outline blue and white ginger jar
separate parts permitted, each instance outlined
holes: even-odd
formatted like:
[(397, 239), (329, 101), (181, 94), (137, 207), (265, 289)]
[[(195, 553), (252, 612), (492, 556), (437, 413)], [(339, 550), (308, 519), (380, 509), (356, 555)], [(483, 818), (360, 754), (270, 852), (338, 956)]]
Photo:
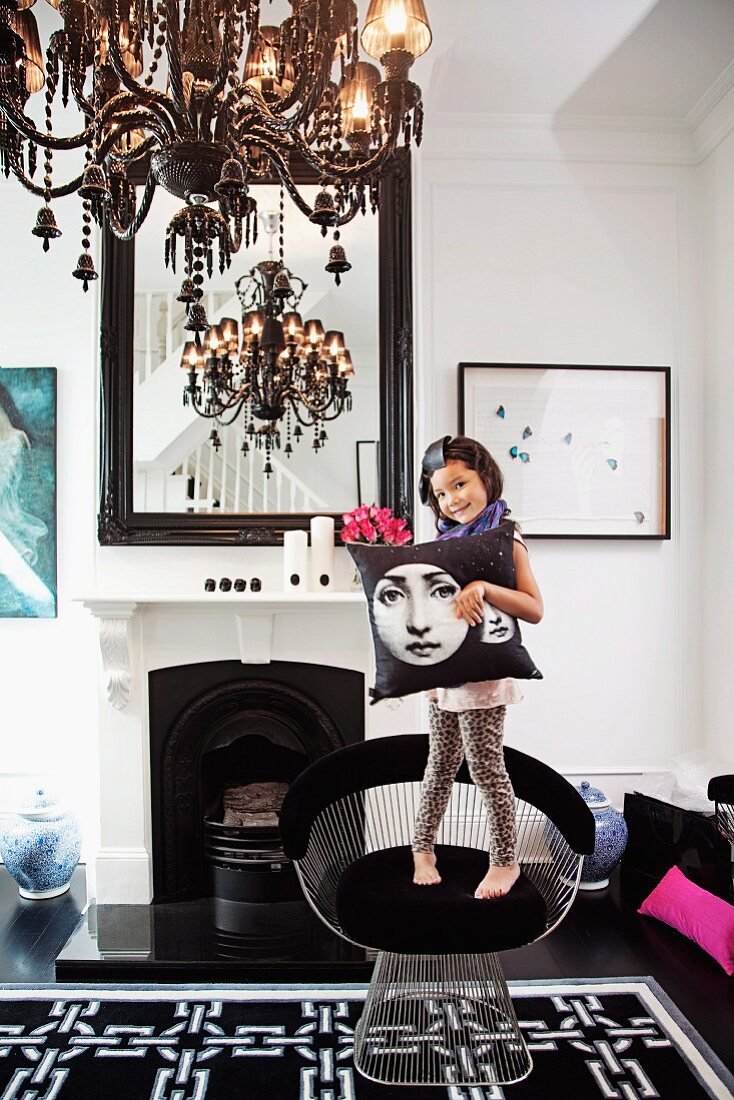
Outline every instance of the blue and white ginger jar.
[(579, 887), (582, 890), (594, 890), (606, 887), (609, 883), (609, 875), (621, 859), (627, 844), (628, 832), (626, 821), (621, 813), (612, 806), (603, 792), (585, 780), (576, 788), (595, 816), (596, 836), (594, 854), (585, 856)]
[(0, 853), (7, 869), (18, 884), (20, 896), (31, 899), (43, 899), (58, 896), (68, 890), (71, 877), (79, 861), (81, 842), (79, 826), (75, 818), (63, 808), (56, 797), (42, 789), (37, 789), (26, 801), (18, 812), (10, 817), (0, 832)]

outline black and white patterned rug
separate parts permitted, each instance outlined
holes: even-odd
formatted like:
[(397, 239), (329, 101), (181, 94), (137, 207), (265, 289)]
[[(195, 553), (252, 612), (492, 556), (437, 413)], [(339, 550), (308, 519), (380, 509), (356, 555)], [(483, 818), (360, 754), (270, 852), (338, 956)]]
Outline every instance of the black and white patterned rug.
[(31, 988), (16, 986), (0, 989), (0, 1100), (232, 1100), (375, 1100), (408, 1096), (437, 1100), (551, 1100), (572, 1097), (576, 1100), (697, 1100), (700, 1096), (728, 1100), (734, 1095), (734, 1079), (651, 978), (511, 984), (512, 996), (535, 1066), (527, 1080), (505, 1087), (402, 1088), (372, 1084), (352, 1069), (352, 1047), (355, 1024), (361, 1012), (366, 986), (153, 986), (59, 985)]

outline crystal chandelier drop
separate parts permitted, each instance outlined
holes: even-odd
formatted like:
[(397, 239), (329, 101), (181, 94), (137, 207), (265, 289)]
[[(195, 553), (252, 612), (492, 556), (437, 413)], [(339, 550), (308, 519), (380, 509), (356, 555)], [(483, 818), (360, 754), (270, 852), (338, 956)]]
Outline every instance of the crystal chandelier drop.
[[(270, 452), (282, 448), (288, 458), (293, 452), (292, 441), (301, 442), (304, 427), (313, 429), (313, 450), (320, 450), (328, 438), (324, 425), (352, 407), (352, 398), (348, 386), (355, 369), (341, 331), (325, 331), (319, 319), (303, 320), (297, 308), (308, 285), (285, 266), (283, 248), (283, 193), (281, 188), (280, 212), (263, 212), (260, 217), (270, 238), (270, 256), (256, 265), (235, 283), (242, 308), (241, 342), (237, 319), (225, 318), (208, 328), (203, 343), (197, 330), (184, 346), (180, 364), (189, 377), (183, 393), (184, 406), (190, 404), (198, 415), (213, 420), (209, 441), (217, 451), (221, 445), (220, 431), (243, 414), (247, 424), (241, 450), (246, 456), (252, 447), (265, 451), (264, 474), (271, 474)], [(273, 237), (279, 228), (278, 258), (273, 257)], [(184, 326), (193, 329), (191, 315)]]
[[(124, 241), (133, 237), (147, 216), (157, 185), (186, 201), (166, 231), (165, 262), (183, 267), (185, 300), (203, 332), (208, 327), (201, 300), (205, 268), (211, 275), (216, 256), (221, 271), (256, 232), (256, 205), (248, 186), (264, 178), (278, 177), (296, 205), (325, 235), (331, 228), (337, 237), (329, 260), (338, 276), (343, 255), (337, 232), (358, 213), (379, 208), (381, 175), (400, 146), (420, 141), (422, 125), (421, 90), (408, 77), (413, 61), (430, 47), (431, 32), (423, 0), (371, 0), (360, 35), (355, 0), (290, 0), (290, 14), (278, 27), (260, 24), (260, 0), (48, 0), (62, 19), (43, 56), (31, 0), (0, 0), (0, 167), (43, 200), (33, 232), (48, 250), (50, 240), (60, 235), (51, 203), (59, 196), (77, 192), (82, 203), (82, 251), (74, 275), (86, 285), (97, 276), (90, 251), (92, 219)], [(54, 131), (52, 114), (58, 96), (64, 105), (73, 104), (83, 116), (77, 132), (63, 137)], [(58, 152), (84, 149), (85, 166), (78, 177), (56, 183), (54, 170)], [(321, 186), (311, 207), (294, 181), (293, 163), (308, 165)], [(27, 112), (30, 98), (43, 92), (44, 120), (39, 126)], [(145, 182), (139, 201), (130, 168), (144, 168)], [(384, 71), (359, 59), (359, 42), (367, 54), (380, 61)], [(42, 180), (35, 182), (39, 147), (43, 158)]]

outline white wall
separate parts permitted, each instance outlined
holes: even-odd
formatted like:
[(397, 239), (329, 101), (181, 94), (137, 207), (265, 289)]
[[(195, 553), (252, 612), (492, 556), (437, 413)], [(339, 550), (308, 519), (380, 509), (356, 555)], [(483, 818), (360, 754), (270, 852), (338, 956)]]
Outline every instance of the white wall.
[(75, 198), (56, 203), (56, 216), (64, 236), (53, 242), (47, 254), (31, 232), (41, 201), (27, 193), (12, 179), (1, 183), (3, 258), (0, 280), (0, 364), (4, 367), (52, 366), (58, 369), (57, 482), (58, 524), (58, 619), (0, 619), (2, 714), (0, 721), (0, 812), (13, 808), (34, 783), (50, 781), (80, 814), (88, 852), (96, 825), (97, 752), (96, 633), (91, 618), (71, 597), (94, 584), (94, 520), (97, 394), (94, 329), (95, 297), (91, 289), (85, 296), (80, 282), (70, 277), (80, 251), (81, 210)]
[(546, 679), (525, 686), (526, 700), (508, 714), (508, 742), (541, 757), (567, 773), (605, 775), (610, 794), (619, 798), (626, 774), (664, 767), (671, 755), (698, 743), (702, 736), (700, 566), (702, 541), (702, 334), (699, 169), (565, 157), (557, 147), (540, 157), (527, 150), (514, 155), (504, 134), (502, 150), (481, 151), (482, 137), (451, 130), (432, 134), (420, 158), (416, 191), (417, 271), (418, 452), (435, 437), (456, 431), (458, 362), (672, 366), (673, 421), (673, 536), (670, 542), (533, 541), (530, 556), (547, 605), (542, 624), (524, 629), (524, 638)]
[(732, 717), (734, 713), (734, 678), (732, 674), (732, 622), (734, 618), (734, 575), (731, 568), (731, 549), (734, 544), (734, 502), (732, 490), (734, 463), (734, 434), (732, 430), (732, 415), (734, 411), (734, 132), (730, 132), (703, 164), (704, 187), (706, 260), (705, 283), (706, 319), (706, 363), (703, 443), (706, 467), (705, 516), (706, 541), (705, 546), (705, 653), (704, 674), (705, 724), (708, 747), (730, 759), (734, 771), (734, 738), (732, 734)]

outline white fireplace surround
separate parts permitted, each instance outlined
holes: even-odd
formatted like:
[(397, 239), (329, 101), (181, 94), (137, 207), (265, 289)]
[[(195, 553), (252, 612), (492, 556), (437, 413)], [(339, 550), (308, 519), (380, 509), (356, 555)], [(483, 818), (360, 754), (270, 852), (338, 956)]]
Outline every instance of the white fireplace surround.
[(374, 670), (366, 604), (361, 592), (292, 595), (288, 593), (230, 593), (184, 597), (169, 595), (89, 596), (81, 602), (98, 618), (103, 671), (100, 704), (100, 844), (95, 861), (95, 893), (99, 903), (147, 904), (152, 900), (151, 819), (148, 701), (148, 673), (152, 670), (200, 662), (238, 659), (245, 664), (265, 664), (275, 660), (324, 665), (359, 671), (365, 674), (366, 733), (367, 737), (420, 729), (420, 714), (411, 704), (383, 703), (370, 708), (368, 692)]

